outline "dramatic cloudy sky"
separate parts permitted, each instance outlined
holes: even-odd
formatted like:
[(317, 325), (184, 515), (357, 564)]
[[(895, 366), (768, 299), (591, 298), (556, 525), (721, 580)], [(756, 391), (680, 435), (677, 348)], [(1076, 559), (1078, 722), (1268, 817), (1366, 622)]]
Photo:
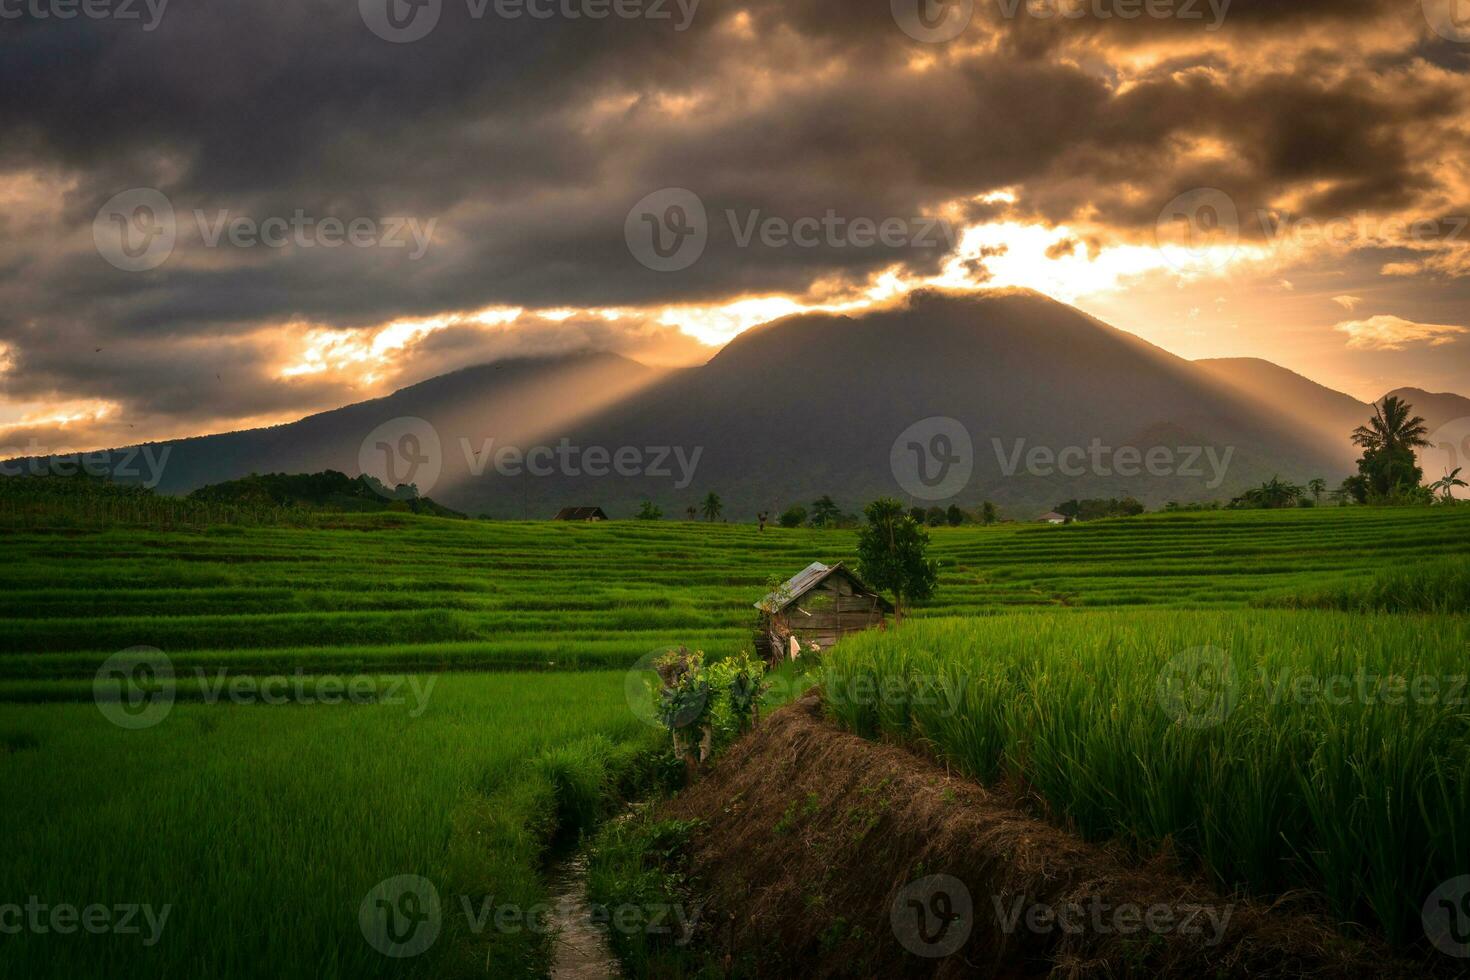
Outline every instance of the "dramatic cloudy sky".
[[(1365, 399), (1402, 384), (1470, 392), (1470, 1), (1456, 0), (882, 0), (306, 0), (0, 0), (0, 446), (70, 449), (282, 421), (495, 356), (595, 346), (659, 364), (696, 363), (744, 327), (801, 308), (857, 308), (923, 283), (1036, 287), (1187, 357), (1261, 355)], [(797, 241), (761, 231), (768, 217), (791, 224)]]

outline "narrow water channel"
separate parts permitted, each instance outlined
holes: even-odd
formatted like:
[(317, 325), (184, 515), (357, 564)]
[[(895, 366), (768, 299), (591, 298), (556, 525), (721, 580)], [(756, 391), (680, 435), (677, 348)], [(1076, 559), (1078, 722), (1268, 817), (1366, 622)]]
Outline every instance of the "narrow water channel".
[(570, 854), (553, 864), (548, 871), (552, 926), (557, 930), (550, 976), (554, 980), (620, 980), (622, 973), (609, 945), (605, 926), (593, 922), (586, 887), (586, 857), (579, 851)]

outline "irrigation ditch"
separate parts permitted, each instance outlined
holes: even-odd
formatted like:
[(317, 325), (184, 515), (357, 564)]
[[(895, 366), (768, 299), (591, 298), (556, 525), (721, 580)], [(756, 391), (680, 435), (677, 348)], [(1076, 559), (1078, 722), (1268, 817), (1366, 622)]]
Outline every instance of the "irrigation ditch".
[(1216, 892), (1165, 854), (1141, 862), (1118, 844), (1089, 843), (1039, 814), (1034, 801), (961, 778), (909, 748), (865, 740), (827, 722), (816, 690), (772, 714), (732, 745), (688, 787), (604, 828), (588, 844), (597, 901), (685, 902), (698, 926), (684, 944), (641, 934), (611, 936), (626, 976), (677, 977), (925, 978), (974, 977), (1415, 977), (1455, 975), (1445, 961), (1405, 962), (1374, 938), (1348, 935), (1324, 917), (1308, 895), (1268, 900)]

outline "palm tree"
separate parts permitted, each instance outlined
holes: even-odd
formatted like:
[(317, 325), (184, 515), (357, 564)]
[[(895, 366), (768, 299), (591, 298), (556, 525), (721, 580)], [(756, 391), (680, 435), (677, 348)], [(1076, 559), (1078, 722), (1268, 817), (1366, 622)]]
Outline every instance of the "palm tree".
[(696, 519), (698, 512), (694, 506), (690, 506), (686, 508), (686, 513), (688, 520), (693, 521)]
[(1429, 486), (1429, 490), (1441, 492), (1445, 503), (1450, 504), (1456, 503), (1452, 492), (1456, 488), (1464, 488), (1468, 486), (1466, 482), (1458, 477), (1463, 467), (1457, 467), (1452, 471), (1448, 472), (1444, 477)]
[(1428, 446), (1426, 421), (1421, 417), (1412, 415), (1412, 406), (1394, 395), (1374, 406), (1374, 415), (1365, 426), (1356, 427), (1352, 435), (1352, 442), (1364, 450), (1358, 463), (1360, 475), (1366, 478), (1372, 495), (1379, 498), (1396, 496), (1403, 486), (1417, 486), (1422, 476), (1415, 455), (1414, 449)]
[(1396, 396), (1390, 396), (1381, 403), (1374, 406), (1375, 415), (1366, 426), (1359, 426), (1353, 431), (1352, 439), (1354, 444), (1368, 451), (1395, 451), (1410, 450), (1431, 445), (1425, 438), (1428, 430), (1424, 418), (1417, 416), (1409, 417), (1413, 407)]
[(718, 518), (722, 511), (722, 502), (719, 496), (712, 491), (706, 497), (703, 502), (702, 511), (707, 521), (712, 522)]
[(1320, 504), (1322, 495), (1326, 492), (1327, 486), (1326, 481), (1321, 478), (1315, 478), (1308, 482), (1308, 488), (1312, 495), (1315, 504)]

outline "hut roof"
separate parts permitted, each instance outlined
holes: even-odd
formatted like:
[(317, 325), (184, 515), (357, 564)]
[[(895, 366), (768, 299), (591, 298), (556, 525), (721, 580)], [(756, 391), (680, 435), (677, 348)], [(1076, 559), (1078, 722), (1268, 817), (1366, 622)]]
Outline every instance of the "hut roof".
[(1042, 515), (1037, 519), (1040, 521), (1063, 521), (1067, 520), (1066, 516), (1053, 511)]
[(858, 577), (839, 562), (829, 566), (819, 562), (814, 562), (755, 604), (755, 608), (768, 613), (776, 613), (783, 610), (832, 576), (837, 575), (846, 578), (858, 593), (873, 596), (885, 611), (892, 611), (892, 604), (865, 585)]
[(590, 506), (578, 506), (576, 507), (565, 507), (560, 509), (553, 519), (570, 521), (607, 520), (607, 516), (600, 507)]

